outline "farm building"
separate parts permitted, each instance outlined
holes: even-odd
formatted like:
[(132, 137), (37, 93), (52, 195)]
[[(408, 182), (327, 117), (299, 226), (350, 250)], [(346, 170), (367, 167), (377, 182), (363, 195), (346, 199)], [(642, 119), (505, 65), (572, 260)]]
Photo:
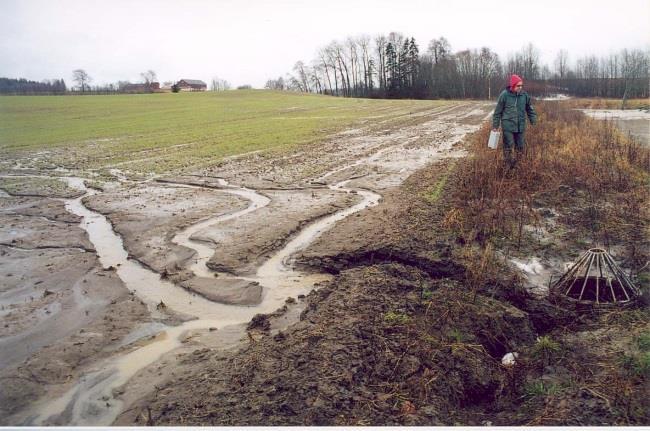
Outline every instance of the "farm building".
[(157, 82), (153, 82), (146, 84), (148, 83), (125, 84), (120, 90), (126, 93), (146, 93), (155, 92), (160, 90), (160, 84)]
[(180, 79), (176, 84), (180, 89), (182, 91), (207, 91), (207, 84), (200, 80), (184, 79)]

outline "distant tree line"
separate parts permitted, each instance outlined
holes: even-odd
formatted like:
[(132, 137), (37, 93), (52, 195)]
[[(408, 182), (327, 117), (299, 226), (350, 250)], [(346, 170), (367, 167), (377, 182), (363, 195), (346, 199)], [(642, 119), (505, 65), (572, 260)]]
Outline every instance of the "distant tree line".
[(650, 82), (650, 55), (648, 51), (623, 49), (619, 52), (606, 57), (586, 56), (577, 59), (573, 68), (560, 67), (560, 64), (565, 62), (566, 52), (559, 53), (556, 59), (556, 73), (550, 78), (556, 85), (566, 89), (572, 94), (578, 96), (588, 96), (622, 98), (645, 98), (650, 97), (648, 89)]
[(64, 94), (67, 90), (67, 89), (64, 79), (59, 79), (47, 80), (40, 82), (24, 79), (0, 78), (0, 94), (21, 95), (48, 94)]
[(132, 83), (128, 81), (117, 81), (119, 82), (100, 85), (91, 85), (93, 79), (87, 71), (83, 69), (77, 69), (72, 72), (72, 81), (74, 85), (67, 87), (63, 79), (45, 80), (40, 82), (27, 80), (23, 78), (16, 79), (10, 78), (0, 78), (0, 94), (15, 95), (58, 95), (63, 94), (74, 95), (97, 94), (142, 93), (150, 93), (159, 89), (159, 84), (156, 82), (157, 76), (153, 70), (149, 70), (140, 74), (142, 81), (137, 83)]
[(488, 47), (454, 52), (445, 37), (431, 40), (423, 52), (415, 39), (393, 31), (389, 35), (348, 37), (345, 41), (334, 41), (318, 50), (310, 63), (298, 61), (287, 76), (268, 80), (265, 87), (270, 89), (309, 92), (348, 97), (405, 98), (433, 99), (438, 98), (463, 98), (488, 99), (496, 97), (504, 87), (509, 75), (515, 73), (523, 77), (528, 91), (533, 94), (565, 93), (578, 96), (626, 98), (650, 96), (650, 51), (624, 49), (607, 57), (588, 56), (578, 59), (570, 66), (568, 53), (563, 50), (558, 53), (552, 68), (540, 61), (540, 50), (530, 43), (504, 60)]

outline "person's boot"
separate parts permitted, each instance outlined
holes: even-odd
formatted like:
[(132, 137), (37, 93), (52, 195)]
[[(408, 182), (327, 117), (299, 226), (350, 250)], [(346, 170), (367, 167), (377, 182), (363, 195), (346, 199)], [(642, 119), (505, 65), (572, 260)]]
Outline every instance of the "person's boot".
[(516, 159), (509, 157), (505, 164), (505, 174), (507, 178), (511, 178), (514, 174), (516, 167)]

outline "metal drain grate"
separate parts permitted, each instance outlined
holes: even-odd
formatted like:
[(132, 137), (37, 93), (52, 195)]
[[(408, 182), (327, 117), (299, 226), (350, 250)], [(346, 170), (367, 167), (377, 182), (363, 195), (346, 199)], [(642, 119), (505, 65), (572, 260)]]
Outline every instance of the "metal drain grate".
[(593, 248), (584, 253), (579, 258), (560, 279), (551, 286), (550, 293), (553, 296), (564, 298), (572, 302), (594, 305), (627, 305), (635, 301), (640, 294), (639, 290), (605, 250), (600, 248)]

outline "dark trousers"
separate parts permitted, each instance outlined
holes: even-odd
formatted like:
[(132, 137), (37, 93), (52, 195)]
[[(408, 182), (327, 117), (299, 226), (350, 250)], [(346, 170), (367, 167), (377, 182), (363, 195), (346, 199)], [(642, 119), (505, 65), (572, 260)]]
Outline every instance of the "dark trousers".
[[(510, 168), (514, 168), (517, 162), (523, 154), (525, 146), (524, 132), (512, 132), (502, 131), (503, 139), (503, 145), (504, 159), (506, 163)], [(513, 158), (513, 147), (515, 153)]]

